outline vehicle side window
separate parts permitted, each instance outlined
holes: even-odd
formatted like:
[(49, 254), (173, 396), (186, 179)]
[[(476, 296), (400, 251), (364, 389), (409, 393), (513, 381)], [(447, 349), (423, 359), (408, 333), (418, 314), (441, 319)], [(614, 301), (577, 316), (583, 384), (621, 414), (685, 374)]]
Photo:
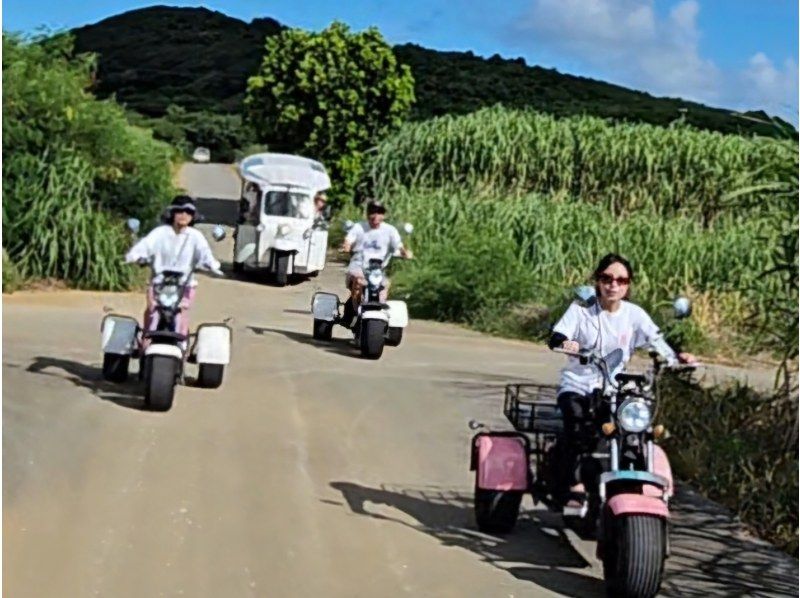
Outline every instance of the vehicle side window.
[(248, 182), (243, 193), (243, 196), (240, 201), (239, 212), (239, 222), (242, 224), (257, 225), (259, 212), (260, 199), (262, 195), (260, 188), (252, 182)]

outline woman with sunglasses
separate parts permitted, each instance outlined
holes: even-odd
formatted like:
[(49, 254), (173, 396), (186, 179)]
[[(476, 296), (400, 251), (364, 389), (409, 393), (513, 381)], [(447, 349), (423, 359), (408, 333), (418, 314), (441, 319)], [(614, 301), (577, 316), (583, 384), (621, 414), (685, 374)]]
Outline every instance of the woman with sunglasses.
[[(619, 348), (623, 353), (622, 368), (636, 348), (649, 346), (670, 363), (680, 362), (693, 363), (696, 357), (688, 353), (675, 353), (664, 339), (659, 329), (645, 310), (628, 300), (634, 272), (631, 265), (622, 255), (608, 254), (601, 259), (593, 274), (596, 294), (595, 300), (585, 303), (573, 302), (554, 328), (549, 344), (550, 349), (560, 348), (574, 352), (584, 349), (594, 350), (604, 356)], [(582, 509), (585, 498), (585, 490), (578, 477), (578, 456), (588, 448), (589, 432), (586, 427), (591, 394), (602, 386), (602, 379), (596, 369), (589, 365), (581, 365), (577, 358), (570, 357), (567, 366), (562, 370), (558, 392), (558, 404), (563, 416), (566, 445), (563, 456), (563, 489), (564, 515), (576, 514)]]
[(188, 334), (189, 325), (188, 312), (194, 300), (197, 282), (192, 275), (197, 266), (221, 275), (220, 264), (214, 257), (208, 242), (202, 233), (192, 227), (196, 214), (196, 208), (193, 198), (181, 194), (174, 198), (168, 210), (165, 224), (157, 227), (135, 244), (125, 256), (125, 261), (131, 263), (150, 264), (153, 271), (153, 277), (147, 291), (147, 303), (144, 315), (144, 330), (150, 330), (156, 314), (156, 306), (153, 290), (154, 285), (160, 282), (163, 277), (162, 272), (166, 270), (174, 270), (184, 272), (189, 281), (181, 303), (182, 311), (179, 320), (180, 332)]

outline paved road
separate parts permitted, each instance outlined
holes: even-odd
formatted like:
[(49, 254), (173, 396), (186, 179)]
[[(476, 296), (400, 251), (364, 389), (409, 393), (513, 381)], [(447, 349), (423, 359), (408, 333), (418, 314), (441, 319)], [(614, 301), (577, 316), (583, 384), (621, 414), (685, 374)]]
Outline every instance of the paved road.
[[(113, 385), (100, 380), (99, 327), (104, 307), (138, 315), (144, 302), (139, 295), (78, 292), (22, 293), (4, 297), (3, 570), (7, 596), (273, 596), (277, 597), (470, 596), (601, 596), (603, 583), (591, 546), (563, 532), (557, 518), (526, 503), (516, 532), (504, 538), (482, 535), (474, 527), (470, 503), (472, 479), (468, 470), (469, 418), (501, 425), (502, 385), (509, 380), (553, 381), (561, 358), (529, 343), (495, 339), (447, 325), (413, 320), (403, 343), (375, 363), (359, 359), (341, 330), (333, 343), (317, 344), (310, 340), (309, 298), (316, 288), (341, 290), (342, 267), (332, 267), (315, 279), (281, 289), (246, 281), (202, 279), (194, 316), (195, 323), (234, 316), (234, 355), (222, 388), (213, 391), (181, 386), (170, 413), (143, 412), (137, 384)], [(674, 596), (743, 595), (797, 595), (797, 562), (742, 534), (725, 512), (684, 491), (677, 500), (673, 547), (663, 594)]]
[(203, 197), (227, 198), (237, 200), (240, 196), (240, 179), (234, 166), (229, 164), (219, 163), (200, 164), (196, 163), (184, 163), (179, 171), (177, 185), (193, 195)]
[[(502, 384), (509, 380), (553, 381), (558, 359), (531, 344), (493, 339), (446, 325), (413, 321), (403, 344), (376, 363), (360, 360), (342, 334), (334, 343), (318, 345), (310, 341), (309, 297), (315, 287), (338, 288), (342, 272), (330, 271), (316, 280), (281, 289), (241, 281), (203, 279), (194, 316), (196, 322), (235, 316), (234, 356), (223, 387), (215, 392), (182, 386), (169, 414), (141, 412), (140, 391), (134, 383), (118, 386), (100, 381), (99, 323), (105, 306), (136, 315), (143, 305), (141, 296), (86, 293), (22, 293), (4, 298), (4, 579), (9, 596), (440, 596), (601, 595), (600, 573), (589, 545), (571, 541), (550, 514), (527, 509), (516, 533), (500, 540), (476, 532), (470, 509), (471, 478), (467, 469), (468, 419), (500, 423)], [(723, 514), (689, 496), (679, 514), (666, 589), (672, 595), (755, 594), (756, 587), (796, 595), (796, 563), (739, 534)]]

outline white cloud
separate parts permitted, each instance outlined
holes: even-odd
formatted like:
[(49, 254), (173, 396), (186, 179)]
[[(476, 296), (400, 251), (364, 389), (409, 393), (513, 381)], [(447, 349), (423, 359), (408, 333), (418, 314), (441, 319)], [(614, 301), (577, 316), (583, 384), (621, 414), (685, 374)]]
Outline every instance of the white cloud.
[(741, 75), (743, 97), (743, 101), (751, 106), (760, 106), (768, 111), (783, 114), (790, 112), (797, 113), (798, 101), (798, 67), (795, 61), (791, 59), (785, 60), (782, 68), (777, 68), (770, 58), (760, 51), (752, 56), (749, 61), (748, 66)]
[(699, 33), (696, 23), (699, 6), (696, 0), (682, 0), (673, 7), (668, 17), (660, 19), (655, 13), (654, 0), (535, 0), (527, 16), (517, 28), (518, 32), (530, 35), (532, 40), (547, 45), (602, 69), (622, 83), (639, 87), (657, 94), (709, 99), (715, 88), (715, 82), (719, 77), (718, 69), (709, 61), (703, 59), (698, 52)]
[(655, 0), (531, 0), (530, 9), (513, 27), (519, 39), (528, 46), (554, 51), (567, 60), (576, 60), (598, 72), (597, 77), (660, 95), (673, 96), (738, 109), (751, 109), (759, 107), (786, 115), (797, 111), (797, 64), (788, 60), (778, 69), (764, 53), (754, 55), (747, 66), (738, 72), (724, 72), (700, 52), (701, 32), (696, 21), (701, 8), (697, 0), (678, 0), (666, 16), (659, 16), (655, 10)]

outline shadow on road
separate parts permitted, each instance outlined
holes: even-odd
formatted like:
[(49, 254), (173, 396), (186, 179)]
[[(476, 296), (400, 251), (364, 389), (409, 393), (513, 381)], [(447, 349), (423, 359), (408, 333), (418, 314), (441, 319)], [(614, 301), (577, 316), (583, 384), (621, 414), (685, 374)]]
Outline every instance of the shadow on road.
[(738, 596), (798, 596), (798, 562), (766, 542), (758, 540), (744, 533), (741, 525), (735, 521), (727, 510), (684, 487), (679, 486), (674, 503), (674, 516), (671, 537), (671, 557), (667, 560), (665, 581), (660, 595), (673, 597)]
[[(233, 268), (233, 262), (229, 261), (221, 261), (221, 269), (225, 274), (225, 278), (248, 283), (281, 288), (274, 282), (274, 276), (268, 273), (266, 269), (249, 269), (239, 272), (235, 272)], [(296, 286), (312, 279), (314, 276), (297, 274), (289, 274), (286, 287), (291, 287)]]
[[(475, 553), (481, 560), (509, 573), (518, 579), (531, 582), (565, 596), (584, 597), (605, 595), (603, 582), (587, 573), (590, 566), (573, 548), (561, 530), (560, 518), (546, 511), (529, 511), (519, 521), (513, 532), (506, 536), (494, 536), (481, 533), (475, 528), (471, 496), (439, 488), (371, 488), (348, 482), (332, 482), (329, 486), (340, 492), (352, 512), (375, 519), (394, 522), (434, 537), (443, 545), (459, 547)], [(403, 518), (380, 513), (381, 505), (391, 507), (412, 518), (416, 523), (409, 522)], [(585, 575), (573, 569), (588, 569)]]
[(266, 327), (249, 326), (248, 324), (247, 328), (258, 335), (264, 335), (270, 333), (280, 334), (289, 339), (302, 344), (309, 345), (327, 352), (350, 357), (358, 357), (358, 352), (350, 340), (334, 338), (330, 341), (325, 341), (314, 339), (310, 333), (303, 333), (282, 329)]
[[(42, 356), (38, 356), (31, 365), (25, 369), (29, 372), (64, 379), (79, 387), (87, 389), (100, 399), (109, 401), (123, 407), (142, 411), (145, 407), (142, 391), (135, 374), (129, 377), (126, 383), (112, 383), (103, 379), (101, 367), (65, 359)], [(47, 370), (60, 370), (66, 374), (56, 372)]]

